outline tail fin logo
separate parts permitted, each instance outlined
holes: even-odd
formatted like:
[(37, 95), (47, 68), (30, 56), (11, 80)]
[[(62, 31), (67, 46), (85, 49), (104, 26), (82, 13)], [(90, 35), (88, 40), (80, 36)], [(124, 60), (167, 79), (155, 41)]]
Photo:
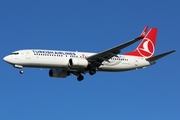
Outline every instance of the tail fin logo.
[(150, 39), (146, 38), (145, 38), (142, 43), (141, 43), (137, 49), (139, 53), (140, 55), (141, 53), (141, 56), (145, 57), (149, 57), (153, 56), (155, 50), (154, 49), (154, 45), (152, 41)]

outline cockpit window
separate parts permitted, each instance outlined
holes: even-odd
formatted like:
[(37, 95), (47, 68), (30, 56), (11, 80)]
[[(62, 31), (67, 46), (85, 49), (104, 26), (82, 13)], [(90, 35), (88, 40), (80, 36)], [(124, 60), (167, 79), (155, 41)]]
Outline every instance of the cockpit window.
[(17, 53), (11, 53), (11, 55), (18, 55), (20, 53), (15, 52)]

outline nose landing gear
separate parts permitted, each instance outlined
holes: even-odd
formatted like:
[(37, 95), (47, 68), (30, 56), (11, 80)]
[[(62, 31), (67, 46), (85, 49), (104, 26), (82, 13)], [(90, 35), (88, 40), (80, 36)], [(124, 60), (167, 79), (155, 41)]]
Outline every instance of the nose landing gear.
[(25, 72), (22, 70), (20, 70), (20, 74), (23, 74)]
[(15, 68), (21, 69), (20, 72), (20, 74), (23, 74), (25, 72), (22, 70), (23, 66), (21, 65), (14, 65)]

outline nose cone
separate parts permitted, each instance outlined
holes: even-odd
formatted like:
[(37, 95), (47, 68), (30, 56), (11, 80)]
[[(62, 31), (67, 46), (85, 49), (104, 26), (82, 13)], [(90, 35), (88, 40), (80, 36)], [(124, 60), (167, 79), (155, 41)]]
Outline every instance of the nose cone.
[(2, 59), (6, 62), (7, 60), (7, 56)]
[(10, 62), (10, 58), (11, 57), (7, 56), (3, 58), (4, 61), (8, 63)]

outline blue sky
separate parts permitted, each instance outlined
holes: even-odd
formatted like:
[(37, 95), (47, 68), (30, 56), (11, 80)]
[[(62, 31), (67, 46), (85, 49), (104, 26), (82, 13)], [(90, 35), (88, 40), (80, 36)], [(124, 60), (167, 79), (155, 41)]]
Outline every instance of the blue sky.
[[(71, 76), (64, 79), (50, 78), (48, 75), (48, 69), (44, 69), (24, 68), (25, 72), (23, 75), (19, 75), (19, 70), (6, 63), (1, 59), (0, 63), (1, 69), (0, 92), (0, 120), (59, 120), (97, 120), (101, 119), (106, 120), (153, 120), (180, 120), (180, 87), (179, 69), (180, 65), (179, 60), (179, 51), (178, 51), (162, 59), (158, 60), (156, 64), (145, 69), (123, 72), (110, 73), (106, 72), (98, 72), (94, 77), (87, 74), (82, 82), (78, 82), (75, 76)], [(122, 1), (116, 0), (112, 1), (104, 0), (93, 0), (89, 1), (79, 0), (75, 1), (69, 0), (55, 0), (51, 1), (43, 0), (44, 1), (36, 0), (10, 0), (6, 1), (0, 1), (0, 30), (1, 50), (0, 54), (1, 58), (16, 50), (27, 49), (45, 49), (92, 52), (100, 52), (133, 39), (138, 36), (146, 25), (150, 27), (155, 27), (159, 29), (157, 39), (156, 54), (158, 54), (179, 48), (180, 9), (179, 6), (180, 2), (176, 0), (171, 1), (167, 0), (162, 1), (158, 0), (145, 1), (143, 0), (130, 0)], [(132, 52), (137, 47), (138, 43), (122, 50), (122, 53)]]

